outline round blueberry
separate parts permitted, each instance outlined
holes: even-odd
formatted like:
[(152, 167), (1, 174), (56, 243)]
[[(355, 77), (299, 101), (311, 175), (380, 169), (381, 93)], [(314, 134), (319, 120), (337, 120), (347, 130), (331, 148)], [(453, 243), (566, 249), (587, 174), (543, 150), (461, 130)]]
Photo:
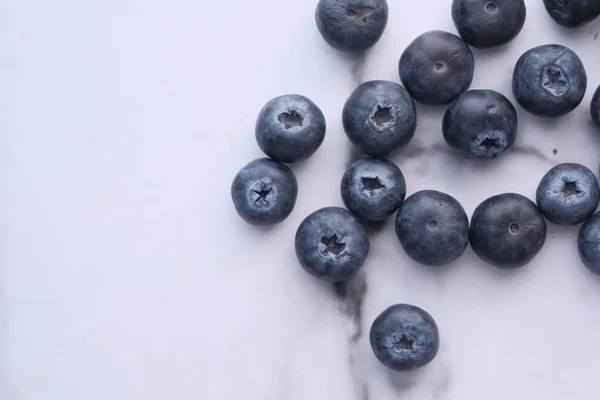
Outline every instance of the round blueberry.
[(316, 8), (315, 18), (318, 29), (324, 40), (335, 49), (342, 51), (357, 52), (365, 50), (375, 45), (382, 35), (387, 24), (388, 16), (388, 6), (386, 0), (320, 0)]
[(436, 30), (427, 32), (417, 37), (402, 53), (399, 64), (399, 71), (400, 79), (410, 95), (420, 103), (431, 105), (438, 105), (449, 104), (461, 93), (467, 90), (472, 82), (474, 70), (474, 60), (472, 52), (468, 45), (458, 36), (442, 31)]
[(305, 160), (315, 153), (324, 140), (326, 129), (325, 117), (316, 104), (306, 97), (295, 94), (289, 94), (274, 98), (267, 103), (260, 112), (256, 122), (255, 134), (258, 145), (264, 153), (275, 160), (287, 163), (291, 163)]
[(489, 264), (502, 269), (508, 269), (522, 267), (534, 258), (541, 249), (545, 241), (547, 229), (544, 218), (537, 206), (529, 199), (519, 194), (511, 193), (505, 193), (488, 198), (475, 209), (471, 221), (469, 236), (471, 246), (477, 256)]
[(510, 101), (500, 93), (490, 90), (470, 90), (458, 96), (448, 108), (443, 117), (442, 129), (445, 141), (462, 155), (469, 158), (487, 159), (499, 156), (512, 147), (515, 142), (518, 128), (516, 110)]
[(368, 221), (379, 221), (388, 217), (398, 210), (404, 200), (406, 193), (405, 179), (400, 169), (391, 161), (380, 158), (367, 158), (355, 162), (343, 175), (341, 186), (341, 196), (344, 203), (349, 210), (357, 216)]
[(368, 234), (358, 219), (346, 209), (335, 207), (328, 207), (317, 210), (304, 219), (297, 230), (295, 238), (295, 249), (297, 257), (304, 270), (315, 277), (330, 281), (341, 281), (349, 279), (357, 273), (367, 258), (370, 245)]
[(596, 213), (588, 220), (581, 227), (578, 238), (578, 248), (580, 257), (586, 267), (592, 272), (600, 275), (600, 213)]
[(537, 189), (536, 198), (537, 205), (542, 213), (550, 222), (560, 225), (577, 225), (588, 219), (595, 211), (600, 201), (600, 188), (597, 180), (593, 172), (584, 166), (576, 163), (563, 163), (551, 168), (542, 179)]
[(574, 52), (562, 45), (551, 44), (536, 47), (523, 54), (516, 63), (513, 74), (513, 93), (519, 105), (529, 112), (535, 115), (549, 117), (556, 117), (565, 115), (575, 109), (581, 102), (586, 92), (587, 80), (586, 72), (580, 59)]
[(546, 10), (553, 20), (560, 25), (567, 27), (578, 27), (590, 22), (600, 15), (600, 1), (596, 0), (544, 0), (544, 3)]
[(594, 123), (600, 128), (600, 86), (598, 86), (592, 98), (590, 110), (591, 112), (591, 116)]
[(293, 210), (297, 197), (298, 187), (295, 175), (286, 165), (268, 158), (260, 158), (247, 164), (235, 175), (231, 188), (231, 194), (234, 205), (239, 215), (247, 222), (254, 225), (272, 225), (283, 221)]
[(468, 45), (482, 49), (502, 45), (511, 41), (519, 34), (525, 22), (526, 14), (526, 8), (524, 0), (454, 0), (452, 4), (452, 17), (459, 34)]
[(383, 311), (374, 321), (370, 330), (370, 344), (377, 359), (387, 367), (397, 371), (410, 371), (424, 366), (432, 361), (438, 353), (440, 341), (438, 328), (432, 316), (424, 310), (416, 306), (407, 304), (395, 304)]
[(379, 80), (364, 83), (354, 90), (344, 105), (342, 118), (344, 130), (350, 141), (356, 145), (365, 153), (372, 156), (383, 156), (398, 148), (407, 144), (412, 138), (416, 129), (417, 119), (415, 103), (403, 86), (393, 82)]
[(397, 236), (404, 250), (409, 257), (420, 264), (430, 266), (441, 266), (454, 261), (460, 257), (466, 249), (468, 244), (469, 230), (468, 218), (464, 209), (456, 199), (447, 194), (432, 190), (423, 190), (415, 193), (407, 198), (398, 211), (395, 226)]

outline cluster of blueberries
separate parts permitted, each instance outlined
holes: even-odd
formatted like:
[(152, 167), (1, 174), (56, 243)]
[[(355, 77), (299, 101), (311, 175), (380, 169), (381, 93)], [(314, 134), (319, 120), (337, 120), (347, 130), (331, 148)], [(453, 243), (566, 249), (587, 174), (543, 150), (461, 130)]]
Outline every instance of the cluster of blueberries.
[[(468, 90), (473, 77), (474, 59), (470, 47), (487, 48), (506, 44), (517, 36), (525, 23), (526, 13), (524, 0), (452, 0), (451, 14), (460, 37), (444, 31), (431, 31), (418, 36), (402, 53), (399, 63), (400, 84), (380, 80), (363, 83), (351, 94), (344, 106), (342, 116), (343, 128), (350, 141), (369, 157), (358, 161), (346, 169), (341, 182), (341, 196), (346, 208), (328, 207), (317, 210), (303, 220), (296, 232), (295, 245), (298, 262), (310, 275), (332, 282), (346, 281), (356, 275), (368, 256), (370, 241), (362, 221), (381, 221), (396, 213), (395, 228), (402, 247), (410, 258), (425, 266), (442, 266), (457, 260), (470, 244), (476, 255), (487, 263), (502, 269), (519, 268), (532, 260), (545, 244), (546, 220), (559, 225), (582, 225), (578, 245), (582, 261), (590, 271), (600, 274), (600, 213), (594, 214), (600, 202), (600, 188), (594, 173), (580, 164), (566, 163), (555, 166), (542, 179), (537, 189), (536, 204), (521, 194), (505, 193), (486, 199), (475, 209), (470, 222), (461, 204), (450, 195), (433, 190), (418, 191), (407, 198), (405, 178), (397, 165), (382, 157), (407, 144), (414, 137), (417, 121), (415, 100), (425, 105), (449, 105), (441, 121), (444, 140), (462, 157), (488, 159), (500, 156), (514, 145), (518, 129), (517, 112), (508, 98), (493, 90)], [(284, 164), (304, 161), (317, 151), (326, 136), (326, 120), (319, 107), (308, 98), (297, 94), (288, 94), (269, 100), (257, 118), (255, 133), (258, 145), (268, 157), (255, 160), (244, 166), (234, 178), (231, 193), (236, 210), (243, 219), (254, 225), (271, 225), (283, 221), (294, 208), (298, 192), (295, 174)], [(574, 52), (564, 46), (553, 44), (535, 47), (521, 56), (514, 67), (513, 94), (522, 109), (539, 116), (558, 117), (569, 113), (581, 103), (587, 87), (587, 76), (582, 62)], [(369, 341), (376, 356), (384, 365), (396, 370), (405, 371), (424, 366), (436, 356), (439, 346), (439, 331), (431, 315), (415, 305), (396, 304), (383, 311), (372, 324)], [(316, 11), (317, 27), (326, 42), (337, 50), (357, 52), (370, 48), (379, 40), (387, 24), (388, 10), (386, 0), (319, 0)], [(569, 27), (581, 26), (600, 15), (600, 0), (543, 0), (549, 15), (559, 24)], [(594, 95), (591, 106), (592, 120), (600, 127), (600, 86)]]

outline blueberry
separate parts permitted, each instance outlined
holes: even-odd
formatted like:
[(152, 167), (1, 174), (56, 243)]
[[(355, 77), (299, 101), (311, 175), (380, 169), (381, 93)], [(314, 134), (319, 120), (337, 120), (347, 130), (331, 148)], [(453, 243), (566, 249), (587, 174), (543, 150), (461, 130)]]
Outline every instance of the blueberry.
[(541, 249), (545, 241), (547, 229), (543, 215), (533, 202), (520, 194), (506, 193), (490, 197), (484, 201), (475, 209), (471, 221), (469, 236), (471, 246), (477, 256), (486, 262), (498, 268), (507, 269), (522, 267), (534, 258)]
[(231, 186), (231, 194), (235, 208), (240, 216), (249, 223), (255, 225), (272, 225), (281, 222), (293, 211), (297, 197), (298, 187), (295, 175), (286, 165), (268, 158), (261, 158), (253, 161), (244, 166), (236, 175)]
[(417, 119), (415, 104), (405, 88), (398, 84), (393, 82), (379, 80), (364, 83), (354, 90), (344, 105), (342, 118), (344, 130), (350, 141), (359, 147), (365, 153), (372, 156), (383, 156), (398, 148), (407, 144), (412, 138), (416, 129)]
[(324, 140), (326, 129), (325, 117), (316, 104), (306, 97), (295, 94), (288, 94), (271, 99), (262, 109), (256, 121), (255, 134), (258, 145), (264, 153), (275, 160), (287, 163), (291, 163), (305, 160), (315, 153)]
[(567, 27), (577, 27), (590, 22), (600, 15), (600, 1), (596, 0), (544, 0), (544, 3), (546, 10), (553, 20), (560, 25)]
[(467, 44), (480, 49), (488, 48), (505, 44), (514, 39), (520, 32), (524, 24), (526, 16), (526, 8), (524, 0), (454, 0), (452, 4), (452, 17), (455, 25), (460, 35)]
[(341, 186), (341, 195), (344, 203), (349, 210), (357, 216), (368, 221), (381, 221), (396, 212), (404, 200), (406, 193), (405, 179), (400, 169), (391, 161), (379, 158), (367, 158), (355, 162), (343, 175)]
[(442, 31), (436, 30), (427, 32), (417, 37), (402, 53), (399, 64), (399, 75), (404, 86), (412, 97), (420, 103), (431, 105), (449, 104), (461, 93), (467, 90), (472, 82), (474, 70), (474, 60), (472, 52), (468, 45), (458, 36)]
[(536, 47), (523, 54), (516, 63), (513, 74), (513, 93), (519, 105), (529, 112), (535, 115), (548, 117), (565, 115), (575, 109), (581, 102), (586, 92), (587, 80), (586, 72), (580, 59), (574, 52), (562, 45), (551, 44)]
[(592, 272), (596, 274), (600, 274), (600, 213), (596, 213), (588, 220), (581, 227), (578, 238), (578, 248), (580, 257), (586, 267)]
[(295, 248), (297, 257), (304, 270), (315, 277), (334, 282), (349, 279), (357, 273), (367, 258), (370, 245), (368, 234), (358, 219), (347, 210), (339, 207), (328, 207), (317, 210), (304, 219), (297, 230), (295, 238)]
[(588, 219), (595, 211), (600, 201), (600, 188), (594, 173), (583, 165), (572, 163), (562, 163), (549, 170), (542, 179), (537, 189), (536, 198), (537, 205), (542, 213), (550, 222), (560, 225), (577, 225)]
[(600, 128), (600, 86), (598, 86), (592, 98), (590, 110), (592, 119), (598, 128)]
[(438, 353), (440, 341), (438, 328), (432, 316), (422, 309), (416, 306), (407, 304), (395, 304), (384, 310), (374, 321), (370, 330), (370, 344), (377, 359), (387, 367), (397, 371), (410, 371), (424, 366), (432, 361)]
[(315, 16), (318, 29), (324, 40), (331, 46), (337, 50), (355, 52), (366, 50), (376, 44), (381, 37), (387, 24), (388, 16), (388, 6), (386, 0), (320, 0), (317, 6)]
[(395, 225), (398, 238), (404, 250), (409, 257), (420, 264), (430, 266), (442, 266), (458, 259), (466, 249), (468, 244), (469, 227), (468, 218), (464, 209), (456, 199), (447, 194), (432, 190), (423, 190), (415, 193), (407, 198), (398, 211)]
[(518, 127), (517, 113), (513, 105), (506, 97), (499, 93), (491, 90), (470, 90), (458, 96), (446, 111), (443, 118), (442, 129), (445, 141), (462, 155), (469, 158), (487, 159), (497, 157), (512, 147), (516, 139)]

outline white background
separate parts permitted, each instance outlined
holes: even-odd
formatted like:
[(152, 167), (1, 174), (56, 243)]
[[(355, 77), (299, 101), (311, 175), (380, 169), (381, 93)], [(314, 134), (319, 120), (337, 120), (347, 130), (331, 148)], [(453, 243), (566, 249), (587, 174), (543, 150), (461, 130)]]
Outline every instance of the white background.
[[(407, 259), (394, 236), (392, 219), (372, 235), (372, 250), (361, 277), (367, 285), (359, 318), (345, 309), (356, 300), (340, 300), (329, 285), (309, 277), (296, 262), (292, 239), (300, 220), (319, 207), (341, 204), (338, 185), (345, 168), (356, 158), (341, 128), (341, 108), (356, 85), (372, 78), (398, 81), (397, 62), (405, 46), (419, 34), (434, 28), (454, 32), (448, 0), (409, 1), (389, 0), (390, 20), (382, 40), (362, 59), (344, 56), (325, 45), (314, 24), (314, 1), (266, 0), (255, 1), (129, 0), (75, 1), (4, 0), (0, 5), (0, 134), (2, 250), (0, 277), (0, 400), (258, 399), (269, 400), (371, 399), (596, 399), (600, 359), (600, 279), (586, 272), (575, 249), (578, 228), (549, 227), (547, 245), (531, 264), (516, 272), (498, 271), (477, 260), (470, 248), (456, 264), (440, 269), (425, 269)], [(514, 151), (486, 164), (466, 162), (449, 153), (439, 131), (444, 108), (418, 107), (418, 132), (406, 149), (390, 156), (405, 173), (409, 194), (422, 189), (438, 189), (457, 197), (470, 215), (477, 204), (492, 194), (511, 191), (533, 198), (538, 181), (553, 164), (569, 161), (582, 163), (598, 173), (600, 134), (589, 122), (589, 101), (600, 80), (600, 20), (577, 30), (560, 29), (547, 15), (540, 1), (530, 0), (525, 28), (513, 43), (498, 50), (475, 51), (476, 69), (472, 88), (493, 88), (513, 99), (510, 89), (512, 68), (521, 53), (538, 44), (561, 43), (576, 51), (588, 69), (588, 91), (581, 107), (560, 120), (545, 120), (528, 115), (519, 107), (520, 134)], [(299, 182), (299, 198), (294, 212), (279, 226), (260, 230), (245, 223), (235, 213), (229, 194), (230, 181), (241, 166), (262, 155), (254, 140), (255, 115), (270, 98), (286, 93), (303, 93), (321, 106), (329, 126), (323, 146), (305, 163), (293, 167)], [(427, 309), (438, 322), (442, 338), (441, 352), (431, 365), (413, 374), (391, 374), (374, 359), (365, 334), (355, 342), (348, 340), (359, 327), (365, 332), (378, 313), (394, 302), (409, 302)]]

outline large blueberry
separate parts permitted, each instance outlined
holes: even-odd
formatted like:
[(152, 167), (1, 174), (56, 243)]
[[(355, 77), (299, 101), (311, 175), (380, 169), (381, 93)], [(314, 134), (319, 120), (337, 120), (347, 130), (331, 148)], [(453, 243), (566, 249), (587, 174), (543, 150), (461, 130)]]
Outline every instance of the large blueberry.
[(588, 220), (581, 227), (578, 238), (578, 248), (580, 257), (586, 267), (592, 272), (600, 275), (600, 213), (596, 213)]
[(341, 196), (344, 203), (349, 210), (357, 216), (368, 221), (381, 221), (396, 212), (404, 200), (406, 193), (405, 179), (400, 169), (391, 161), (380, 158), (366, 158), (353, 163), (344, 174), (341, 183)]
[(258, 145), (265, 154), (278, 161), (289, 163), (305, 160), (315, 153), (324, 140), (326, 129), (326, 124), (324, 115), (314, 102), (303, 96), (295, 94), (289, 94), (274, 98), (267, 103), (260, 112), (256, 122), (255, 134)]
[(357, 273), (367, 258), (370, 245), (368, 234), (358, 219), (347, 210), (339, 207), (328, 207), (317, 210), (304, 219), (297, 230), (295, 238), (295, 249), (298, 260), (305, 271), (314, 276), (329, 281), (342, 281), (352, 277)]
[(490, 197), (481, 203), (475, 210), (472, 216), (469, 235), (471, 246), (477, 256), (486, 262), (498, 268), (506, 269), (522, 267), (533, 259), (541, 249), (545, 241), (547, 231), (546, 223), (542, 214), (535, 204), (527, 198), (519, 194), (511, 193), (506, 193)]
[(320, 0), (316, 8), (315, 18), (318, 29), (323, 38), (329, 45), (338, 50), (356, 52), (365, 50), (373, 46), (381, 37), (387, 24), (388, 16), (388, 6), (386, 0)]
[(564, 115), (575, 109), (581, 102), (586, 92), (587, 76), (584, 66), (578, 56), (565, 46), (554, 44), (537, 46), (523, 54), (516, 63), (513, 74), (513, 93), (519, 105), (529, 112), (538, 116), (555, 117)]
[(600, 201), (600, 188), (594, 173), (584, 166), (576, 163), (562, 163), (549, 170), (542, 179), (537, 188), (536, 201), (541, 212), (550, 222), (560, 225), (576, 225), (585, 221), (594, 213)]
[(402, 53), (399, 63), (399, 75), (404, 86), (412, 97), (419, 102), (430, 105), (436, 105), (449, 104), (461, 93), (467, 90), (472, 82), (474, 70), (474, 60), (472, 52), (468, 45), (459, 37), (444, 31), (435, 30), (427, 32), (417, 37)]
[(455, 25), (460, 35), (467, 44), (477, 48), (488, 48), (508, 43), (518, 35), (524, 24), (526, 17), (526, 8), (524, 0), (453, 0), (452, 7), (452, 17)]
[(593, 20), (600, 15), (600, 1), (596, 0), (544, 0), (545, 9), (555, 22), (566, 27), (577, 27), (585, 24)]
[(254, 225), (271, 225), (281, 222), (292, 212), (297, 198), (298, 188), (297, 181), (294, 174), (286, 165), (268, 158), (261, 158), (253, 161), (244, 166), (235, 176), (231, 188), (231, 194), (235, 208), (240, 216), (246, 221)]
[(409, 257), (418, 263), (429, 266), (441, 266), (454, 261), (460, 257), (468, 246), (469, 228), (468, 218), (464, 209), (456, 199), (447, 194), (432, 190), (423, 190), (415, 193), (407, 198), (397, 213), (395, 227), (398, 238), (404, 250)]
[(416, 306), (407, 304), (395, 304), (384, 310), (374, 321), (370, 330), (370, 344), (377, 359), (387, 367), (397, 371), (410, 371), (424, 366), (434, 359), (439, 349), (440, 342), (438, 328), (432, 316), (424, 310)]
[(600, 127), (600, 86), (598, 86), (592, 98), (590, 107), (591, 115), (593, 121), (599, 129)]
[(442, 129), (445, 141), (462, 155), (469, 158), (487, 159), (497, 157), (512, 147), (516, 139), (518, 128), (518, 122), (516, 110), (510, 101), (500, 93), (490, 90), (470, 90), (460, 95), (453, 102), (446, 111), (443, 118)]
[(405, 88), (394, 82), (377, 80), (364, 83), (354, 90), (344, 105), (342, 118), (344, 130), (350, 141), (356, 145), (365, 153), (372, 156), (383, 156), (398, 148), (407, 144), (412, 138), (416, 129), (417, 119), (415, 104)]

